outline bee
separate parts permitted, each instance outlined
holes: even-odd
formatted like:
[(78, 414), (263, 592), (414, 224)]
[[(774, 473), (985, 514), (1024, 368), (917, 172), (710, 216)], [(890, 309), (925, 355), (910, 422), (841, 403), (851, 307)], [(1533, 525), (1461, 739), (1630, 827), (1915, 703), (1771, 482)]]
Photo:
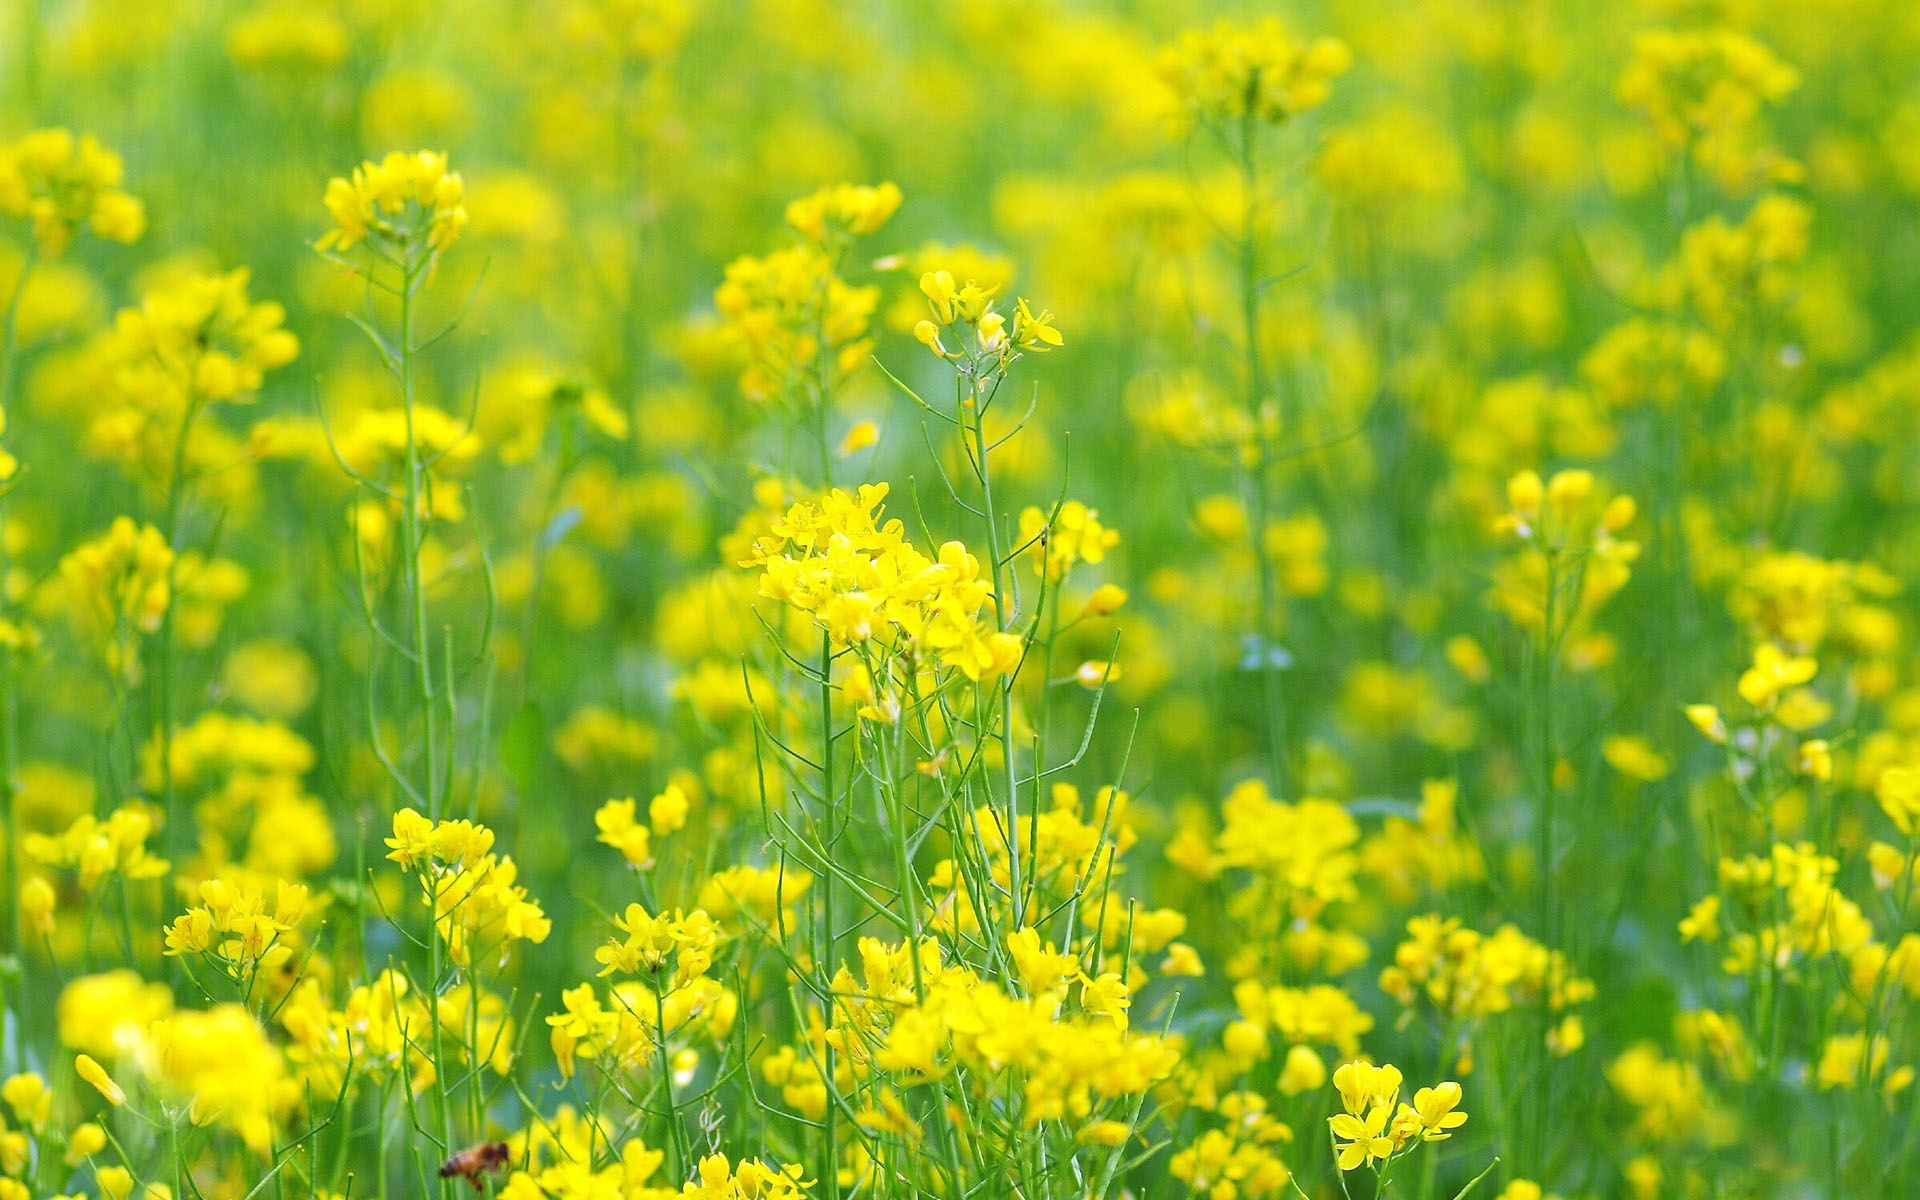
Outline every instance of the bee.
[(464, 1177), (477, 1192), (483, 1189), (481, 1174), (501, 1171), (508, 1164), (510, 1153), (508, 1145), (503, 1142), (486, 1142), (471, 1146), (456, 1153), (442, 1164), (438, 1173), (441, 1178)]

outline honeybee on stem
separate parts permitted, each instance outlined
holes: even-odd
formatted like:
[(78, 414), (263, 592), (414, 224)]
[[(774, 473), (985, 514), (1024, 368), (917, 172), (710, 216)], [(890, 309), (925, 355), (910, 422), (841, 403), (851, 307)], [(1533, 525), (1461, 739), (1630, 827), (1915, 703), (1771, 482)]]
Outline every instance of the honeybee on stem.
[(509, 1146), (504, 1142), (484, 1142), (460, 1150), (442, 1164), (438, 1173), (441, 1178), (461, 1177), (466, 1179), (477, 1192), (483, 1189), (481, 1176), (485, 1173), (497, 1173), (507, 1165), (510, 1155)]

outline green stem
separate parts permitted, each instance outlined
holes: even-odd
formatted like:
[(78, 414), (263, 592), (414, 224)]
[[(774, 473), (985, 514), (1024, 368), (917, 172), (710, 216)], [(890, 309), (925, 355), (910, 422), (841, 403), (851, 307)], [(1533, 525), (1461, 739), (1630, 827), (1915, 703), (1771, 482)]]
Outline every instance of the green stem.
[[(443, 967), (443, 944), (440, 931), (439, 910), (440, 891), (437, 880), (429, 890), (429, 914), (432, 926), (429, 932), (429, 976), (424, 1001), (429, 1013), (432, 1064), (434, 1075), (433, 1085), (439, 1117), (442, 1154), (452, 1154), (456, 1148), (452, 1129), (452, 1102), (447, 1083), (447, 1066), (440, 1005), (440, 984)], [(451, 1182), (441, 1184), (442, 1197), (451, 1193)], [(430, 873), (435, 869), (430, 863), (422, 863), (421, 871)]]
[[(3, 814), (6, 845), (6, 904), (9, 915), (7, 954), (15, 959), (14, 1003), (10, 1006), (17, 1022), (14, 1066), (19, 1070), (27, 1070), (27, 1032), (30, 1008), (24, 918), (21, 901), (20, 833), (17, 810), (16, 760), (18, 739), (17, 678), (17, 646), (0, 643), (0, 810)], [(0, 324), (0, 424), (12, 415), (18, 351), (18, 313), (37, 258), (29, 247)], [(9, 621), (11, 561), (8, 513), (11, 485), (0, 481), (0, 627)]]
[(531, 555), (531, 577), (522, 615), (520, 685), (521, 701), (525, 702), (532, 697), (532, 675), (538, 629), (539, 606), (552, 545), (549, 535), (565, 484), (577, 460), (576, 425), (572, 414), (563, 412), (557, 418), (560, 428), (558, 454), (540, 510)]
[(402, 392), (405, 429), (402, 534), (405, 543), (401, 555), (409, 593), (413, 631), (413, 663), (424, 735), (423, 783), (431, 820), (440, 820), (444, 798), (439, 784), (440, 734), (435, 704), (423, 569), (420, 557), (423, 537), (421, 530), (422, 465), (416, 430), (416, 392), (414, 380), (414, 294), (423, 276), (409, 251), (399, 292), (400, 317), (399, 372)]
[(1246, 411), (1254, 439), (1255, 461), (1247, 466), (1254, 504), (1249, 536), (1258, 578), (1257, 642), (1254, 659), (1264, 690), (1269, 761), (1275, 787), (1284, 794), (1289, 788), (1285, 703), (1278, 663), (1274, 661), (1278, 591), (1275, 566), (1265, 546), (1265, 531), (1273, 516), (1270, 471), (1275, 455), (1265, 417), (1265, 368), (1260, 344), (1259, 211), (1258, 126), (1251, 110), (1241, 120), (1240, 136), (1243, 206), (1239, 245), (1239, 262)]
[(186, 495), (186, 462), (190, 431), (197, 412), (189, 371), (183, 384), (185, 391), (180, 425), (175, 438), (168, 484), (163, 534), (171, 555), (167, 567), (167, 602), (158, 632), (160, 660), (157, 687), (156, 738), (159, 752), (162, 801), (170, 881), (177, 875), (182, 854), (189, 849), (183, 822), (177, 810), (177, 792), (173, 772), (173, 739), (176, 723), (176, 612), (178, 605), (179, 532)]
[[(822, 633), (819, 666), (822, 797), (825, 807), (826, 836), (823, 841), (823, 858), (831, 860), (838, 839), (841, 816), (834, 786), (834, 741), (832, 723), (832, 688), (831, 684), (832, 646), (830, 635)], [(837, 935), (834, 872), (821, 872), (823, 936), (817, 968), (825, 1001), (824, 1023), (830, 1029), (834, 1022), (831, 982), (834, 972)], [(840, 1194), (838, 1175), (838, 1107), (830, 1102), (823, 1117), (826, 1160), (823, 1172), (828, 1182), (828, 1195), (836, 1200)], [(830, 1094), (836, 1085), (836, 1051), (830, 1041), (824, 1047), (824, 1079)]]
[(1557, 794), (1554, 704), (1556, 679), (1559, 566), (1554, 547), (1544, 544), (1548, 531), (1543, 527), (1539, 532), (1545, 557), (1545, 581), (1541, 651), (1536, 670), (1535, 716), (1539, 723), (1538, 765), (1540, 794), (1537, 853), (1540, 882), (1538, 925), (1547, 960), (1540, 987), (1537, 1095), (1532, 1120), (1534, 1124), (1534, 1177), (1545, 1185), (1548, 1177), (1546, 1144), (1551, 1102), (1553, 1055), (1550, 1040), (1552, 1013), (1553, 955), (1557, 944), (1554, 825)]
[(685, 1132), (678, 1114), (672, 1075), (672, 1065), (667, 1043), (665, 999), (666, 989), (671, 980), (670, 975), (668, 980), (655, 990), (657, 1048), (666, 1119), (669, 1127), (669, 1145), (676, 1159), (669, 1163), (669, 1179), (682, 1178), (691, 1167), (690, 1150), (686, 1143)]
[[(1012, 675), (1003, 675), (995, 684), (1007, 793), (1008, 815), (1007, 835), (1009, 864), (1010, 908), (1010, 932), (1021, 928), (1025, 917), (1020, 856), (1019, 816), (1020, 810), (1012, 726)], [(989, 445), (984, 432), (984, 406), (978, 381), (970, 378), (972, 402), (971, 425), (975, 446), (975, 467), (980, 484), (997, 626), (1003, 632), (1011, 625), (1010, 599), (1006, 594), (999, 530), (989, 467)]]

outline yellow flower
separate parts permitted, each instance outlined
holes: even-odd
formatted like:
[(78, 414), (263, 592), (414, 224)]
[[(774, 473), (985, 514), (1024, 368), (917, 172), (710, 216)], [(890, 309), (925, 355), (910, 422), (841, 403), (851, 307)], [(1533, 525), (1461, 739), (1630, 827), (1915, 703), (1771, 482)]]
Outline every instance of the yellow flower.
[(1831, 781), (1834, 763), (1830, 745), (1825, 739), (1808, 739), (1800, 744), (1795, 755), (1795, 769), (1799, 774), (1820, 782)]
[(852, 426), (839, 444), (837, 454), (844, 459), (876, 444), (879, 438), (878, 426), (872, 420), (863, 420)]
[(1611, 735), (1602, 741), (1602, 756), (1615, 770), (1633, 779), (1648, 783), (1657, 782), (1669, 773), (1671, 765), (1667, 758), (1657, 752), (1644, 737), (1626, 735)]
[(652, 864), (650, 828), (636, 820), (636, 801), (632, 798), (607, 801), (595, 814), (595, 824), (600, 831), (597, 840), (620, 851), (631, 867), (646, 867)]
[(1719, 919), (1721, 901), (1718, 895), (1709, 895), (1694, 904), (1688, 915), (1679, 922), (1678, 929), (1684, 943), (1697, 940), (1709, 942), (1717, 941), (1721, 934)]
[(1756, 647), (1752, 667), (1743, 673), (1738, 682), (1738, 692), (1748, 703), (1761, 710), (1771, 709), (1781, 694), (1812, 679), (1817, 671), (1817, 662), (1810, 656), (1789, 656), (1774, 643), (1765, 642)]
[(51, 1112), (52, 1092), (42, 1077), (36, 1073), (21, 1073), (8, 1078), (0, 1088), (0, 1095), (12, 1110), (17, 1121), (36, 1129), (44, 1125)]
[(1326, 1082), (1327, 1072), (1324, 1062), (1318, 1053), (1303, 1045), (1294, 1045), (1288, 1049), (1277, 1084), (1283, 1094), (1290, 1096), (1318, 1089)]
[(677, 783), (669, 783), (666, 788), (649, 802), (649, 819), (652, 831), (661, 836), (679, 830), (685, 826), (690, 806), (690, 799), (686, 791)]
[(1875, 792), (1881, 807), (1903, 834), (1911, 835), (1920, 828), (1920, 768), (1898, 765), (1889, 767), (1881, 773)]
[(1167, 954), (1160, 967), (1160, 975), (1165, 976), (1179, 976), (1196, 977), (1205, 974), (1204, 964), (1198, 952), (1194, 947), (1186, 943), (1177, 941), (1167, 945)]
[(1387, 1129), (1392, 1110), (1388, 1105), (1375, 1104), (1363, 1118), (1347, 1113), (1339, 1114), (1329, 1120), (1334, 1136), (1346, 1141), (1338, 1146), (1337, 1159), (1340, 1170), (1349, 1171), (1362, 1165), (1391, 1158), (1398, 1145)]
[(1131, 1005), (1130, 989), (1117, 972), (1108, 971), (1095, 978), (1082, 975), (1081, 1006), (1089, 1015), (1107, 1017), (1117, 1028), (1125, 1030), (1128, 1026), (1127, 1011)]
[(1025, 297), (1016, 301), (1016, 311), (1012, 336), (1014, 344), (1019, 348), (1037, 353), (1043, 353), (1064, 344), (1063, 337), (1053, 326), (1054, 315), (1049, 311), (1043, 310), (1036, 316)]
[(1397, 1097), (1403, 1077), (1398, 1069), (1390, 1065), (1376, 1065), (1356, 1060), (1344, 1064), (1334, 1072), (1334, 1082), (1348, 1114), (1357, 1116), (1371, 1106), (1388, 1105)]
[(1449, 1081), (1433, 1087), (1419, 1089), (1416, 1093), (1413, 1106), (1419, 1118), (1422, 1139), (1428, 1141), (1441, 1140), (1451, 1136), (1450, 1131), (1465, 1123), (1468, 1115), (1456, 1109), (1463, 1095), (1459, 1083)]
[(69, 1137), (64, 1159), (67, 1166), (76, 1167), (106, 1147), (107, 1139), (104, 1129), (96, 1123), (84, 1122), (74, 1128)]
[(96, 1182), (103, 1196), (108, 1200), (126, 1200), (133, 1190), (133, 1178), (130, 1171), (118, 1165), (98, 1168), (94, 1173)]

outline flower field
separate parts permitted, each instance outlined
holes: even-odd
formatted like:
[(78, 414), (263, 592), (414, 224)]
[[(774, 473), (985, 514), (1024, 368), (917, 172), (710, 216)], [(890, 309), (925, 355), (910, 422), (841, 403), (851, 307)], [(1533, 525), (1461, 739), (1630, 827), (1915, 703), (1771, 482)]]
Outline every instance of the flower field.
[(1920, 10), (1894, 0), (1441, 0), (1223, 5), (1190, 0), (194, 0), (5, 0), (0, 41), (0, 1200), (1285, 1200), (1803, 1200), (1920, 1195), (1920, 111)]

